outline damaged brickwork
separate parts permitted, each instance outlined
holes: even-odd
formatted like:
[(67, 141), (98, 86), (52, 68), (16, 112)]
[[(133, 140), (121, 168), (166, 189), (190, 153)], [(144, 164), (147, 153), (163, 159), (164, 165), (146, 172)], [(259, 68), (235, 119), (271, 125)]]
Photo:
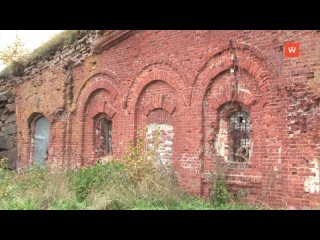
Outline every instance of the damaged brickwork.
[[(40, 115), (49, 120), (50, 128), (47, 165), (68, 168), (79, 168), (94, 164), (102, 154), (122, 156), (139, 131), (148, 138), (155, 126), (162, 128), (162, 143), (159, 154), (170, 164), (179, 182), (187, 191), (198, 195), (209, 196), (211, 189), (210, 173), (216, 172), (217, 161), (227, 168), (227, 186), (235, 193), (243, 189), (248, 193), (247, 201), (282, 208), (316, 208), (320, 206), (319, 180), (320, 140), (320, 88), (319, 83), (320, 61), (320, 32), (311, 30), (285, 30), (165, 31), (91, 31), (81, 42), (77, 42), (56, 53), (52, 59), (26, 69), (24, 75), (15, 80), (14, 91), (16, 107), (17, 141), (17, 168), (33, 165), (32, 127)], [(112, 123), (111, 152), (100, 149), (104, 142), (101, 124), (101, 120)], [(283, 50), (284, 44), (290, 42), (300, 42), (300, 58), (285, 58)]]
[(149, 124), (147, 128), (146, 134), (147, 146), (150, 149), (156, 150), (156, 164), (163, 166), (166, 168), (172, 168), (172, 156), (174, 145), (174, 130), (172, 125), (166, 124)]
[(8, 160), (6, 165), (10, 169), (16, 169), (16, 155), (17, 151), (16, 146), (16, 133), (17, 131), (16, 126), (15, 105), (15, 101), (14, 94), (9, 90), (0, 93), (0, 157), (4, 157)]

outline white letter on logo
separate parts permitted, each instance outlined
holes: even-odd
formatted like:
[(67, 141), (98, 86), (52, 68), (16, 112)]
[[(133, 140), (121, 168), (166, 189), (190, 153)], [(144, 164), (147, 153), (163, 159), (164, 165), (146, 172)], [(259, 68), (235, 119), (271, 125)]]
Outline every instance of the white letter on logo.
[(295, 53), (296, 49), (296, 47), (289, 47), (288, 49), (289, 53)]

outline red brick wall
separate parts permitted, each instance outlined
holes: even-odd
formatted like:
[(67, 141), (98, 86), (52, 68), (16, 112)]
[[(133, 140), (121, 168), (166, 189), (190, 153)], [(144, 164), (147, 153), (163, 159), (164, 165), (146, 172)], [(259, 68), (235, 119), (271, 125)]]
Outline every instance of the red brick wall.
[[(28, 122), (33, 113), (41, 113), (51, 121), (51, 127), (49, 149), (49, 164), (57, 164), (66, 167), (79, 167), (92, 164), (97, 160), (94, 155), (94, 116), (103, 112), (113, 122), (113, 154), (118, 156), (124, 153), (135, 134), (135, 130), (143, 130), (148, 123), (170, 122), (174, 129), (173, 167), (180, 183), (187, 191), (207, 196), (210, 191), (210, 180), (207, 173), (215, 172), (217, 159), (214, 144), (215, 137), (219, 130), (219, 108), (233, 100), (245, 106), (249, 113), (252, 121), (252, 157), (248, 162), (222, 163), (227, 166), (229, 187), (234, 190), (245, 189), (249, 192), (248, 201), (264, 202), (271, 206), (287, 208), (292, 207), (300, 208), (320, 206), (320, 197), (315, 163), (320, 160), (320, 113), (319, 98), (307, 83), (320, 77), (320, 31), (251, 31), (239, 31), (138, 31), (133, 35), (99, 54), (88, 57), (85, 62), (72, 70), (73, 78), (73, 99), (67, 96), (64, 83), (67, 75), (52, 66), (42, 70), (41, 75), (16, 87), (18, 139), (18, 168), (32, 163), (30, 156), (30, 139)], [(232, 66), (230, 40), (237, 56), (240, 69), (239, 82), (240, 90), (236, 97), (232, 91), (233, 79), (229, 72)], [(283, 52), (283, 44), (292, 41), (301, 42), (301, 54), (299, 58), (285, 58)], [(304, 186), (307, 179), (312, 179), (313, 190)], [(68, 105), (66, 98), (74, 100)]]

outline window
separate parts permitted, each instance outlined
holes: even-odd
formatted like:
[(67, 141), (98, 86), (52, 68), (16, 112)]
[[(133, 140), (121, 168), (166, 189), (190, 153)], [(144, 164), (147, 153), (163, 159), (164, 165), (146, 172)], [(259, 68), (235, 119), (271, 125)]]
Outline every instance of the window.
[(240, 162), (248, 161), (251, 155), (250, 151), (251, 139), (251, 125), (249, 115), (246, 111), (237, 111), (231, 115), (228, 122), (229, 142), (229, 160), (233, 161)]
[(112, 154), (112, 123), (111, 121), (104, 118), (104, 119), (101, 120), (101, 124), (102, 138), (102, 146), (105, 151), (106, 154)]
[(112, 121), (107, 119), (108, 118), (101, 118), (98, 122), (97, 130), (96, 143), (97, 143), (96, 148), (96, 153), (98, 157), (101, 157), (107, 155), (112, 154)]
[(226, 161), (237, 162), (246, 162), (251, 159), (253, 142), (252, 141), (252, 125), (250, 117), (247, 111), (244, 111), (245, 107), (238, 104), (226, 104), (220, 109), (219, 114), (219, 130), (214, 142), (216, 153)]

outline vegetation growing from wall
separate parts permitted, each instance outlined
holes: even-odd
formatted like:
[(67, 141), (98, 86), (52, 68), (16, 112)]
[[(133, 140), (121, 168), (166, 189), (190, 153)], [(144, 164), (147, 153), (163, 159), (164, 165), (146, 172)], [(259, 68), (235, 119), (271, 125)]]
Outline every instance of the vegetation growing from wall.
[(28, 50), (24, 47), (24, 43), (22, 41), (19, 37), (17, 37), (13, 44), (9, 46), (5, 49), (0, 51), (0, 61), (4, 63), (5, 65), (9, 65), (9, 64), (18, 62), (24, 56), (28, 53)]
[[(227, 206), (230, 204), (238, 204), (248, 196), (248, 192), (246, 189), (242, 189), (236, 193), (233, 193), (229, 190), (227, 182), (227, 178), (229, 169), (227, 164), (222, 164), (219, 158), (220, 157), (216, 157), (216, 167), (215, 172), (211, 174), (211, 187), (210, 198), (211, 204), (212, 204), (217, 207), (220, 207)], [(259, 208), (263, 208), (263, 207), (259, 205)]]
[(90, 30), (66, 30), (59, 33), (52, 37), (52, 38), (29, 54), (27, 54), (22, 57), (20, 57), (18, 61), (13, 62), (0, 72), (0, 78), (6, 78), (12, 75), (17, 76), (21, 76), (24, 70), (28, 67), (37, 63), (37, 62), (49, 60), (53, 57), (57, 50), (61, 50), (65, 46), (70, 45), (83, 37), (88, 34)]

